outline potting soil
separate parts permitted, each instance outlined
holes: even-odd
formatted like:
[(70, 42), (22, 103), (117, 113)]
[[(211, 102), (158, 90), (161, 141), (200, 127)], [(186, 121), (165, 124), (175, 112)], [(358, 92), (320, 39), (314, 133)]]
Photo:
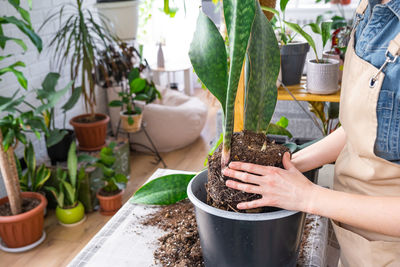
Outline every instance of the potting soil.
[[(231, 161), (238, 161), (252, 163), (267, 166), (271, 166), (283, 168), (282, 159), (285, 152), (289, 152), (288, 148), (282, 145), (275, 144), (275, 142), (268, 139), (266, 135), (261, 133), (256, 133), (249, 131), (241, 131), (233, 134), (232, 138), (231, 153)], [(225, 210), (240, 212), (267, 212), (279, 210), (277, 208), (269, 207), (253, 210), (241, 211), (236, 208), (238, 203), (250, 201), (261, 198), (261, 195), (247, 193), (226, 187), (225, 182), (231, 177), (223, 176), (221, 173), (221, 154), (222, 144), (213, 155), (209, 156), (208, 163), (208, 182), (206, 186), (208, 198), (207, 200), (209, 205)]]
[[(22, 212), (20, 213), (24, 213), (33, 209), (40, 204), (40, 200), (33, 198), (24, 198), (22, 204)], [(9, 202), (6, 203), (1, 205), (0, 206), (0, 216), (12, 216), (12, 214)]]

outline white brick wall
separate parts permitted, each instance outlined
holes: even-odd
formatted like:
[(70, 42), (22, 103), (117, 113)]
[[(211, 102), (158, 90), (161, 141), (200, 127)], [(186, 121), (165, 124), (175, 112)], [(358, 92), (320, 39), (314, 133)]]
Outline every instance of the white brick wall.
[[(12, 53), (17, 55), (0, 62), (2, 67), (10, 64), (19, 60), (24, 62), (27, 67), (21, 69), (28, 81), (28, 93), (21, 89), (21, 93), (27, 94), (26, 100), (33, 104), (38, 104), (35, 98), (35, 94), (31, 91), (36, 88), (40, 88), (40, 86), (47, 73), (51, 71), (58, 71), (51, 62), (52, 58), (52, 54), (47, 46), (51, 37), (52, 37), (58, 27), (58, 23), (50, 23), (47, 27), (43, 29), (38, 33), (43, 41), (43, 49), (40, 55), (28, 38), (22, 34), (16, 27), (7, 25), (3, 28), (5, 35), (20, 38), (24, 40), (28, 47), (28, 51), (24, 54), (22, 49), (18, 46), (11, 42), (8, 42), (5, 51), (0, 51), (1, 55), (6, 55)], [(47, 16), (60, 9), (61, 6), (66, 3), (75, 3), (75, 0), (32, 0), (32, 10), (30, 11), (32, 24), (36, 32)], [(7, 74), (1, 77), (4, 80), (0, 82), (0, 96), (10, 96), (20, 87), (15, 77), (11, 74)], [(39, 141), (33, 136), (29, 136), (33, 143), (37, 157), (43, 159), (47, 157), (47, 154), (43, 136)], [(19, 17), (14, 8), (9, 4), (7, 0), (0, 0), (0, 15), (14, 16)], [(69, 65), (66, 65), (59, 80), (58, 89), (62, 88), (70, 82), (69, 73)], [(70, 118), (84, 112), (83, 102), (78, 102), (76, 106), (67, 115), (67, 128), (71, 128), (68, 122)], [(56, 127), (62, 127), (63, 121), (63, 115), (58, 107), (57, 112), (56, 123)], [(4, 185), (2, 179), (0, 179), (0, 197), (5, 195)], [(19, 145), (16, 152), (18, 156), (23, 156), (23, 146)], [(26, 0), (21, 0), (22, 7), (27, 8)], [(103, 103), (102, 106), (104, 106), (105, 101), (100, 97), (97, 103)], [(95, 0), (88, 0), (86, 4), (91, 5)], [(60, 101), (60, 106), (66, 101)], [(100, 110), (106, 111), (104, 107)]]

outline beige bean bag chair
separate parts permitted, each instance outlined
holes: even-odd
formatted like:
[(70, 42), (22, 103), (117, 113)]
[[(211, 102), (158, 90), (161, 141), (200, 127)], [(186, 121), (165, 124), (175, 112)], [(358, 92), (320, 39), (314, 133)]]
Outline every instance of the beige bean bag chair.
[[(153, 142), (159, 152), (169, 152), (187, 146), (196, 140), (199, 136), (206, 122), (208, 110), (206, 105), (196, 97), (191, 97), (177, 91), (168, 89), (162, 89), (158, 88), (163, 96), (161, 100), (157, 100), (153, 103), (144, 106), (143, 111), (143, 122), (146, 126), (146, 130)], [(143, 131), (131, 134), (131, 142), (141, 144), (152, 148)], [(134, 147), (136, 150), (148, 152), (144, 147), (135, 145)], [(112, 121), (113, 129), (118, 122), (118, 118), (116, 123)], [(110, 109), (110, 113), (115, 112)]]

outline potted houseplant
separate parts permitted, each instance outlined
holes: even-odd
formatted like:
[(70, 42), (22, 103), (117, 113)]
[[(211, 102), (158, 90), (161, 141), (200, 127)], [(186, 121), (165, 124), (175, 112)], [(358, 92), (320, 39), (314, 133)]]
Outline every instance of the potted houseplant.
[(114, 100), (109, 103), (109, 107), (121, 107), (120, 117), (122, 129), (127, 132), (136, 132), (140, 130), (142, 118), (142, 109), (136, 105), (135, 106), (135, 101), (145, 101), (146, 104), (153, 102), (157, 98), (161, 96), (159, 92), (156, 88), (154, 82), (148, 82), (147, 80), (140, 77), (140, 68), (133, 68), (130, 72), (128, 76), (128, 86), (123, 86), (122, 91), (118, 93), (120, 100)]
[(280, 6), (281, 12), (273, 8), (262, 6), (263, 11), (275, 15), (271, 22), (274, 26), (275, 31), (278, 33), (279, 39), (281, 59), (281, 68), (282, 82), (285, 86), (290, 85), (299, 84), (301, 79), (307, 54), (309, 50), (310, 46), (307, 41), (299, 42), (294, 39), (297, 33), (304, 37), (303, 32), (298, 31), (290, 32), (287, 26), (293, 30), (291, 26), (296, 25), (295, 29), (300, 28), (297, 24), (285, 21), (285, 11), (289, 0), (280, 0)]
[[(27, 144), (27, 138), (24, 133), (28, 130), (33, 132), (38, 137), (40, 137), (40, 130), (45, 131), (47, 130), (41, 117), (32, 111), (21, 112), (21, 106), (24, 102), (24, 96), (19, 96), (19, 90), (10, 97), (0, 96), (0, 111), (2, 115), (0, 122), (0, 168), (7, 193), (7, 197), (0, 199), (0, 208), (2, 212), (0, 216), (0, 237), (9, 249), (18, 248), (23, 248), (27, 246), (34, 247), (44, 240), (43, 224), (44, 220), (43, 215), (47, 202), (46, 198), (41, 194), (34, 192), (21, 192), (16, 161), (14, 153), (14, 149), (18, 143)], [(19, 1), (9, 1), (21, 16), (21, 19), (11, 16), (0, 16), (0, 27), (7, 24), (16, 26), (23, 34), (27, 36), (40, 53), (42, 49), (42, 41), (38, 35), (34, 32), (30, 19), (29, 12), (20, 6)], [(18, 68), (26, 66), (22, 61), (18, 61), (10, 65), (0, 68), (0, 76), (7, 73), (13, 73), (22, 87), (27, 90), (28, 82), (24, 75)], [(3, 31), (0, 31), (0, 48), (3, 50), (8, 42), (14, 42), (18, 45), (25, 51), (27, 51), (27, 46), (23, 40), (14, 37), (6, 36)], [(5, 56), (0, 56), (0, 62), (13, 54)], [(23, 202), (25, 207), (29, 204), (30, 208), (27, 209), (22, 207)]]
[(64, 88), (60, 90), (54, 90), (60, 77), (59, 73), (49, 73), (46, 77), (42, 84), (42, 88), (36, 90), (37, 98), (40, 102), (41, 106), (37, 108), (38, 112), (42, 113), (48, 132), (46, 136), (46, 146), (48, 155), (51, 161), (51, 164), (54, 165), (58, 162), (62, 162), (66, 161), (70, 145), (74, 139), (74, 132), (71, 130), (65, 127), (66, 112), (74, 107), (80, 96), (81, 92), (81, 88), (79, 87), (74, 90), (70, 97), (61, 108), (63, 109), (64, 119), (63, 127), (61, 130), (55, 126), (56, 110), (54, 106), (71, 88), (71, 82)]
[(80, 150), (91, 151), (100, 150), (105, 144), (105, 140), (107, 133), (107, 125), (110, 118), (105, 114), (95, 113), (96, 99), (96, 94), (95, 87), (97, 74), (96, 73), (96, 67), (97, 61), (104, 48), (108, 49), (109, 45), (114, 43), (115, 39), (109, 31), (96, 22), (91, 11), (83, 6), (83, 0), (77, 0), (75, 5), (65, 5), (57, 12), (48, 17), (41, 26), (41, 28), (53, 21), (58, 17), (64, 19), (64, 15), (69, 14), (65, 19), (65, 23), (60, 24), (60, 27), (50, 42), (50, 46), (53, 48), (55, 63), (61, 69), (67, 61), (71, 61), (71, 76), (73, 90), (76, 90), (75, 86), (79, 76), (86, 109), (88, 113), (71, 118), (70, 123), (74, 128), (79, 144)]
[(78, 194), (80, 183), (86, 176), (85, 167), (82, 166), (78, 169), (78, 158), (76, 154), (76, 143), (72, 141), (68, 154), (68, 171), (64, 170), (59, 167), (56, 171), (57, 186), (46, 186), (45, 189), (51, 192), (57, 203), (56, 216), (62, 226), (74, 226), (82, 223), (85, 219), (85, 213), (83, 204), (78, 199)]
[(139, 21), (139, 10), (140, 0), (97, 0), (97, 4), (94, 5), (98, 10), (100, 14), (107, 19), (102, 19), (102, 23), (105, 27), (114, 28), (115, 32), (119, 39), (124, 40), (132, 40), (136, 39)]
[(96, 195), (99, 200), (100, 204), (100, 213), (107, 216), (113, 215), (119, 210), (122, 205), (122, 197), (124, 190), (120, 188), (127, 184), (127, 178), (124, 174), (118, 173), (113, 169), (116, 158), (114, 150), (116, 143), (112, 142), (106, 147), (102, 148), (100, 154), (100, 158), (96, 161), (95, 165), (100, 168), (103, 174), (102, 178), (105, 184), (105, 186), (98, 191)]
[[(274, 144), (265, 137), (276, 104), (277, 96), (276, 82), (280, 67), (279, 47), (272, 26), (265, 17), (257, 1), (252, 0), (244, 1), (224, 1), (224, 13), (228, 31), (230, 64), (228, 71), (226, 51), (224, 41), (216, 27), (209, 18), (200, 12), (196, 29), (189, 54), (194, 70), (207, 88), (220, 101), (224, 111), (223, 142), (209, 159), (208, 170), (200, 173), (188, 185), (188, 195), (195, 207), (201, 245), (206, 266), (263, 266), (267, 263), (274, 266), (295, 265), (304, 219), (304, 213), (266, 208), (269, 212), (250, 214), (237, 212), (236, 203), (256, 199), (257, 196), (226, 188), (225, 182), (228, 178), (221, 175), (221, 169), (227, 166), (231, 160), (235, 160), (282, 167), (282, 156), (288, 149), (284, 146)], [(245, 131), (233, 134), (234, 104), (240, 76), (242, 71), (243, 61), (245, 61), (245, 72), (244, 125)], [(274, 154), (276, 161), (271, 159)], [(261, 157), (266, 160), (261, 162)]]
[[(309, 35), (308, 35), (307, 39), (315, 54), (315, 59), (308, 60), (307, 65), (307, 81), (306, 86), (308, 92), (318, 94), (329, 94), (334, 93), (340, 89), (338, 84), (339, 80), (338, 74), (339, 70), (339, 61), (334, 59), (329, 59), (319, 58), (318, 54), (316, 50), (315, 43)], [(318, 23), (309, 24), (313, 31), (321, 36), (323, 46), (322, 51), (330, 38), (331, 34), (332, 21), (321, 21), (318, 25)]]

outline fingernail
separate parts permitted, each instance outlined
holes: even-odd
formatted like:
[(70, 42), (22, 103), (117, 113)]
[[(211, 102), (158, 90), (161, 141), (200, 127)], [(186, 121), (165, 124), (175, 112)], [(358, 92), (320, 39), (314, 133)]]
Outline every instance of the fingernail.
[(239, 203), (237, 206), (238, 209), (243, 209), (244, 208), (243, 204)]

